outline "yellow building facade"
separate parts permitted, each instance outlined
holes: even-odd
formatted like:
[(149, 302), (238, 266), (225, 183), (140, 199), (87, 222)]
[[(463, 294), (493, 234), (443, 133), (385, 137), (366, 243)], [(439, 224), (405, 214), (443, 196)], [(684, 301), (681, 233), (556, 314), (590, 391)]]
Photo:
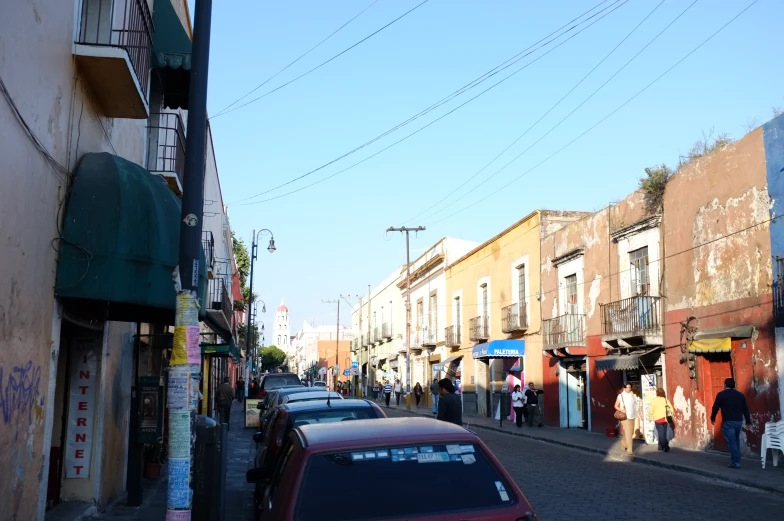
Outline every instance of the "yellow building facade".
[(511, 391), (515, 384), (527, 385), (531, 381), (541, 390), (543, 360), (541, 330), (541, 307), (538, 295), (540, 291), (541, 239), (546, 235), (583, 216), (580, 212), (536, 210), (446, 267), (446, 345), (450, 352), (444, 363), (444, 371), (458, 385), (463, 401), (464, 415), (494, 416), (498, 412), (501, 393), (505, 390)]

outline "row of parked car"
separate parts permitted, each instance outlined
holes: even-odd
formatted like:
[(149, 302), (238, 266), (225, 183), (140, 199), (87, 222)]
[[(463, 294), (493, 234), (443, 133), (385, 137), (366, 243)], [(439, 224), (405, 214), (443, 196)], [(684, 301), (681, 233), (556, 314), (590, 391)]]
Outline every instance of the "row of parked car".
[(424, 417), (388, 418), (379, 406), (368, 400), (343, 398), (340, 394), (316, 387), (303, 387), (294, 374), (279, 373), (265, 375), (260, 382), (259, 429), (253, 436), (257, 453), (246, 474), (247, 481), (255, 484), (256, 520), (307, 521), (429, 520), (533, 521), (537, 518), (521, 491), (494, 455), (474, 433), (456, 425)]

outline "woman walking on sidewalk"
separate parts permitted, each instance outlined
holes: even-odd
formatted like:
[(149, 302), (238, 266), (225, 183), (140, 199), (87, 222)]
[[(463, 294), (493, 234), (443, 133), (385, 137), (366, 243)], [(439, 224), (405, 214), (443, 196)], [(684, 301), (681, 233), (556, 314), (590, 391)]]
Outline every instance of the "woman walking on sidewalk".
[(651, 416), (655, 424), (658, 438), (658, 450), (666, 452), (670, 451), (668, 432), (672, 418), (672, 405), (666, 397), (665, 391), (661, 388), (657, 388), (656, 393), (656, 398), (652, 401), (651, 410)]
[(394, 393), (395, 391), (396, 401), (396, 405), (399, 406), (400, 404), (401, 389), (401, 385), (399, 380), (395, 380)]
[(419, 408), (421, 397), (423, 393), (423, 389), (420, 383), (418, 382), (417, 382), (414, 389), (414, 393), (416, 402), (416, 407)]
[(512, 400), (512, 405), (515, 412), (515, 419), (517, 428), (522, 428), (523, 422), (523, 413), (525, 406), (525, 399), (524, 395), (521, 391), (520, 385), (515, 385), (513, 392), (511, 396)]
[(430, 390), (432, 397), (433, 401), (432, 412), (433, 414), (437, 414), (438, 408), (440, 388), (438, 384), (438, 379), (434, 379), (432, 384), (430, 386)]
[(616, 411), (615, 417), (621, 421), (622, 429), (622, 433), (621, 452), (627, 452), (630, 457), (633, 453), (633, 441), (635, 429), (635, 420), (637, 416), (637, 405), (636, 398), (632, 390), (632, 383), (627, 383), (624, 388), (624, 391), (619, 394), (614, 406)]

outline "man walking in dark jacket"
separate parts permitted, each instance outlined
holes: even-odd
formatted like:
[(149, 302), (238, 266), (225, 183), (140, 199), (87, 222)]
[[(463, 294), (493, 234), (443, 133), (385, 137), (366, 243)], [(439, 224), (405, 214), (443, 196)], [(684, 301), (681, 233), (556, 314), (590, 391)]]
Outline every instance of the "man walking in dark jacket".
[(229, 424), (229, 430), (230, 428), (230, 414), (232, 403), (235, 397), (234, 388), (230, 385), (228, 377), (225, 377), (222, 383), (217, 390), (217, 402), (221, 419), (221, 423)]
[(438, 410), (437, 419), (453, 423), (462, 427), (462, 402), (460, 398), (455, 392), (455, 388), (453, 384), (450, 380), (445, 378), (438, 382), (440, 390), (440, 398), (438, 404)]
[(722, 418), (721, 430), (730, 450), (731, 460), (729, 468), (740, 468), (740, 434), (744, 418), (747, 425), (751, 424), (749, 409), (744, 395), (735, 389), (735, 380), (728, 377), (725, 381), (725, 389), (717, 394), (711, 413), (711, 423), (715, 424), (717, 414), (720, 409)]

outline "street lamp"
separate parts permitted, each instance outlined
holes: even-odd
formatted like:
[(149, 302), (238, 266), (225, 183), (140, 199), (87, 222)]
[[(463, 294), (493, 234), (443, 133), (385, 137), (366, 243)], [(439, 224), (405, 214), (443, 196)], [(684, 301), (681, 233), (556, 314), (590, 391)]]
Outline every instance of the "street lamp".
[[(257, 257), (258, 238), (262, 235), (270, 235), (270, 241), (267, 249), (271, 254), (276, 250), (273, 233), (268, 229), (263, 229), (256, 233), (255, 229), (252, 234), (250, 275), (249, 287), (248, 308), (246, 339), (246, 348), (250, 351), (251, 343), (251, 305), (253, 301), (253, 287), (254, 261)], [(253, 367), (256, 368), (257, 364), (257, 351), (254, 345), (253, 356)], [(262, 301), (263, 305), (262, 312), (266, 312), (266, 306)]]

